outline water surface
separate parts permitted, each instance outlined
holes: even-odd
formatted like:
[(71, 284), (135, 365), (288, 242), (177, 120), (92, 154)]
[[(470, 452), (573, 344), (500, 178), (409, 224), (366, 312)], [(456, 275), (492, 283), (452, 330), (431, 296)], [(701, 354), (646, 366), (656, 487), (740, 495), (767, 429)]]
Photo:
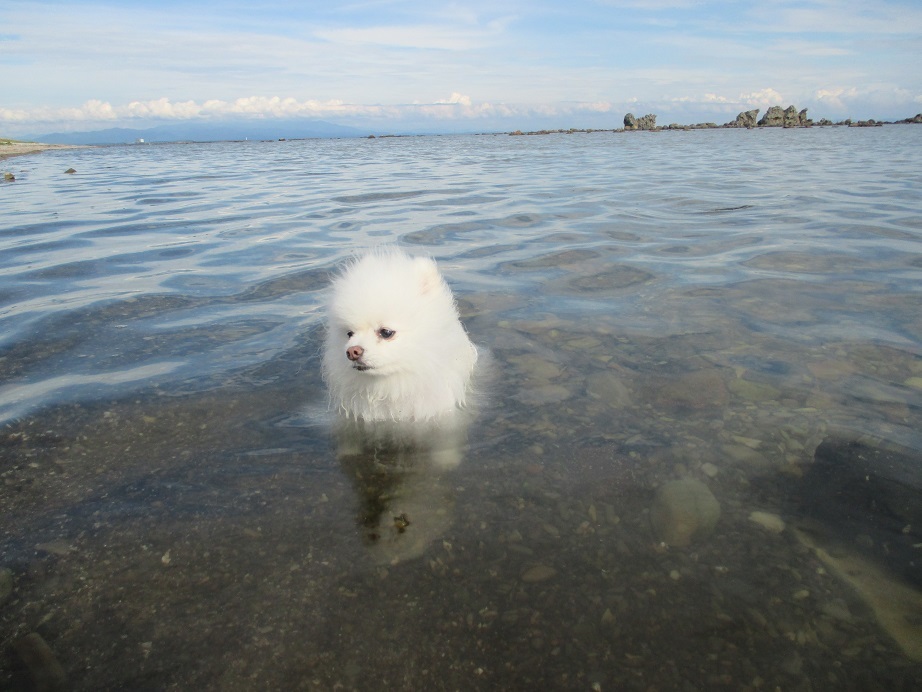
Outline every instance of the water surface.
[[(25, 634), (38, 633), (73, 689), (795, 689), (909, 689), (922, 684), (918, 559), (922, 441), (922, 177), (917, 164), (922, 128), (886, 128), (436, 137), (133, 146), (52, 152), (6, 161), (17, 182), (0, 186), (0, 615), (4, 684), (29, 683), (20, 651)], [(324, 288), (338, 265), (358, 249), (382, 243), (435, 256), (455, 291), (467, 329), (492, 362), (485, 394), (453, 467), (428, 464), (417, 448), (338, 450), (319, 373)], [(705, 489), (720, 510), (688, 541), (664, 540), (661, 518), (665, 488)], [(852, 495), (865, 453), (888, 454), (870, 495)], [(831, 480), (817, 483), (815, 449), (834, 449)], [(868, 506), (837, 506), (836, 497), (857, 498)]]

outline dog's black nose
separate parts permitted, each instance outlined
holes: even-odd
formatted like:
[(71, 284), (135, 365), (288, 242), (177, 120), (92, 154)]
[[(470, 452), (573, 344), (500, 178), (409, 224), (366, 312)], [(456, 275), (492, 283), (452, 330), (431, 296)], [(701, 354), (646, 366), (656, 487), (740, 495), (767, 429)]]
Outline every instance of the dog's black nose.
[(353, 346), (346, 349), (346, 353), (347, 357), (350, 361), (356, 361), (360, 359), (364, 353), (364, 349), (360, 346)]

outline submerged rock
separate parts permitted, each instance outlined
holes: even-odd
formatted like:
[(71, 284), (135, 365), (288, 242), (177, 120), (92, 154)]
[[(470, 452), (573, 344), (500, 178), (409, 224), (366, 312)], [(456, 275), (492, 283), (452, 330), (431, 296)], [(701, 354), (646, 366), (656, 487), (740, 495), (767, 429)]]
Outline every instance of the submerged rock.
[(707, 537), (715, 527), (720, 515), (720, 505), (708, 487), (702, 482), (692, 479), (681, 479), (666, 483), (658, 489), (650, 513), (651, 524), (660, 540), (674, 547), (684, 547), (695, 541)]
[(604, 372), (590, 378), (587, 388), (588, 395), (593, 399), (600, 400), (609, 406), (616, 409), (622, 409), (630, 407), (632, 403), (631, 391), (615, 373)]
[(33, 632), (15, 641), (11, 647), (25, 670), (24, 686), (28, 689), (40, 690), (44, 692), (53, 692), (66, 689), (67, 681), (64, 670), (45, 640), (37, 633)]
[(674, 410), (701, 410), (709, 408), (726, 406), (729, 400), (728, 390), (720, 374), (714, 370), (700, 370), (668, 377), (650, 378), (653, 385), (652, 403), (659, 408)]
[(861, 441), (827, 438), (816, 449), (813, 463), (808, 466), (802, 480), (798, 485), (798, 498), (802, 513), (813, 521), (813, 528), (827, 537), (878, 561), (891, 571), (917, 586), (922, 586), (922, 551), (918, 547), (922, 542), (922, 454), (911, 450), (900, 450), (876, 447)]
[(728, 382), (728, 389), (737, 396), (748, 401), (757, 402), (775, 400), (781, 397), (781, 392), (777, 389), (769, 385), (742, 379), (735, 379)]
[(0, 568), (0, 604), (6, 601), (8, 597), (12, 594), (14, 587), (14, 583), (12, 571), (8, 568)]

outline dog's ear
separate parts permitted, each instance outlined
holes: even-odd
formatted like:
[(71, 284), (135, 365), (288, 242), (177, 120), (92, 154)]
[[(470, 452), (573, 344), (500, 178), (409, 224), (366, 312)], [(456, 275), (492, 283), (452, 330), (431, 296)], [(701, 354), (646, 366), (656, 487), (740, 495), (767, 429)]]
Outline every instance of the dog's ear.
[(435, 261), (430, 258), (424, 257), (416, 257), (414, 260), (414, 267), (420, 290), (423, 294), (427, 294), (440, 288), (441, 284), (441, 278)]

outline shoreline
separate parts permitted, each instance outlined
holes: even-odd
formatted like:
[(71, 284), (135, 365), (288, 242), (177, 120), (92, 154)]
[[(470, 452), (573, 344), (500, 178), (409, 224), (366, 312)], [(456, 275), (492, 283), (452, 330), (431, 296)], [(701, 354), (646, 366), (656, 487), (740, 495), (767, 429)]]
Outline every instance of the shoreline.
[(0, 161), (19, 156), (42, 152), (48, 150), (88, 148), (83, 145), (51, 144), (28, 142), (13, 142), (0, 140)]
[[(922, 113), (900, 120), (893, 121), (848, 119), (836, 122), (824, 118), (814, 121), (807, 116), (807, 108), (799, 111), (793, 106), (783, 109), (777, 105), (769, 108), (762, 120), (757, 120), (759, 109), (740, 113), (734, 120), (721, 125), (714, 122), (687, 124), (672, 123), (667, 125), (656, 125), (656, 114), (648, 114), (638, 118), (631, 113), (625, 114), (623, 127), (609, 128), (572, 128), (502, 131), (486, 131), (463, 133), (477, 136), (492, 135), (530, 136), (539, 135), (588, 133), (621, 133), (635, 131), (655, 132), (724, 129), (797, 129), (838, 127), (857, 128), (879, 127), (887, 125), (922, 124)], [(58, 144), (18, 141), (0, 137), (0, 162), (15, 157), (53, 150), (94, 148), (108, 144)], [(436, 133), (414, 134), (374, 134), (354, 137), (358, 139), (380, 139), (425, 136)], [(134, 143), (157, 144), (208, 143), (239, 140), (193, 140), (186, 140), (146, 142), (140, 140)], [(278, 138), (280, 142), (314, 138)], [(273, 138), (253, 141), (277, 141)], [(345, 137), (329, 137), (329, 139), (342, 139)]]

